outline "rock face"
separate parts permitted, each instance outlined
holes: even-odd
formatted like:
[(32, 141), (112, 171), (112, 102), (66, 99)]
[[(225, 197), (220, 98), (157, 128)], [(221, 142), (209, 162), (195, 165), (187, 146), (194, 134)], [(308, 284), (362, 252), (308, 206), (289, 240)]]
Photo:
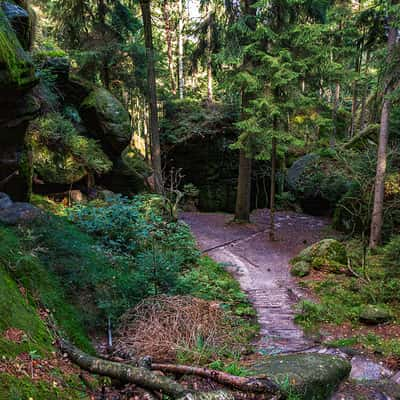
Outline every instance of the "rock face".
[(308, 354), (274, 356), (266, 357), (263, 361), (251, 368), (255, 374), (266, 375), (272, 379), (288, 394), (297, 395), (297, 398), (307, 400), (323, 400), (327, 399), (343, 380), (347, 378), (351, 370), (351, 366), (349, 362), (341, 358), (328, 355), (310, 353)]
[(119, 156), (128, 145), (131, 138), (130, 116), (121, 103), (108, 91), (102, 88), (96, 88), (86, 97), (80, 106), (80, 113), (91, 134), (97, 139), (101, 141), (106, 152)]
[[(30, 30), (29, 15), (24, 9), (12, 3), (4, 2), (0, 8), (0, 135), (0, 190), (6, 191), (16, 200), (27, 200), (29, 196), (31, 175), (28, 150), (25, 146), (25, 136), (29, 122), (38, 114), (40, 107), (30, 93), (31, 89), (37, 84), (34, 67), (29, 55), (23, 49), (28, 47), (27, 38), (31, 35)], [(10, 22), (6, 15), (10, 17)]]

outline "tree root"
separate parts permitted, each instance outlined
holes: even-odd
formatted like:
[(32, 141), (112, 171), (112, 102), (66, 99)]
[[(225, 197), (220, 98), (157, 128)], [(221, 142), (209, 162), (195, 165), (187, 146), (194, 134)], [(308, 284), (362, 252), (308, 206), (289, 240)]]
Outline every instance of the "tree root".
[(183, 365), (167, 364), (155, 364), (150, 365), (153, 370), (157, 370), (168, 373), (179, 374), (194, 375), (210, 379), (216, 382), (241, 391), (255, 393), (275, 394), (279, 392), (279, 387), (272, 381), (266, 378), (252, 378), (235, 376), (221, 371), (218, 371), (200, 367), (195, 367)]

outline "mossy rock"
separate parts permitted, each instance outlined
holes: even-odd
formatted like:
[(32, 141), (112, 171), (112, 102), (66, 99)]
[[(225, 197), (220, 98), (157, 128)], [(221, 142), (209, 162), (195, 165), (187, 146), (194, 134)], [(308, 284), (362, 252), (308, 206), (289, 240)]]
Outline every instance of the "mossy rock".
[(128, 172), (143, 178), (149, 177), (152, 173), (152, 169), (141, 154), (140, 154), (138, 150), (130, 146), (128, 146), (123, 152), (121, 156), (123, 164), (125, 165)]
[(385, 308), (381, 306), (377, 305), (366, 305), (361, 309), (359, 317), (360, 321), (367, 324), (372, 325), (376, 325), (388, 322), (392, 319), (391, 313)]
[(34, 86), (37, 82), (34, 67), (29, 55), (25, 52), (4, 12), (0, 6), (0, 90), (11, 92), (18, 91), (23, 91)]
[(347, 264), (347, 253), (345, 248), (343, 244), (338, 241), (334, 239), (325, 239), (308, 247), (299, 253), (299, 255), (294, 258), (292, 262), (303, 261), (311, 263), (316, 259), (319, 259), (319, 261), (317, 260), (317, 264), (321, 262), (321, 258), (322, 259), (341, 264)]
[(351, 365), (347, 360), (337, 357), (328, 355), (310, 353), (310, 354), (283, 355), (271, 356), (265, 358), (251, 369), (257, 375), (265, 375), (276, 382), (280, 386), (282, 390), (288, 394), (297, 395), (299, 399), (310, 400), (323, 400), (328, 399), (331, 394), (343, 380), (347, 378), (351, 369)]
[(307, 276), (310, 272), (311, 268), (310, 264), (304, 261), (298, 261), (292, 266), (291, 270), (291, 274), (294, 276), (299, 277), (303, 277)]
[(84, 121), (90, 130), (101, 143), (103, 148), (107, 154), (113, 154), (120, 155), (129, 144), (131, 139), (131, 127), (129, 114), (119, 100), (114, 97), (110, 92), (102, 88), (96, 88), (85, 99), (80, 106), (80, 112)]

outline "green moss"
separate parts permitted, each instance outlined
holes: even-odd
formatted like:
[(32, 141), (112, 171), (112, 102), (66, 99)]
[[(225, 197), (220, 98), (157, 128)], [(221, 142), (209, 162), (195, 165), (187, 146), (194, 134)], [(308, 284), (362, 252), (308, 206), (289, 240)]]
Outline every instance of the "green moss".
[(7, 88), (22, 88), (31, 84), (36, 80), (33, 65), (27, 54), (25, 53), (14, 32), (7, 18), (2, 10), (0, 8), (0, 87)]
[(82, 386), (77, 386), (77, 383), (72, 384), (64, 383), (63, 381), (63, 386), (57, 386), (53, 385), (53, 382), (39, 381), (34, 382), (28, 378), (20, 378), (7, 374), (0, 374), (0, 400), (26, 400), (30, 399), (39, 400), (47, 400), (51, 399), (64, 400), (73, 400), (86, 399), (90, 398), (86, 395)]
[[(22, 295), (14, 281), (6, 271), (5, 267), (10, 263), (10, 259), (4, 258), (3, 249), (8, 246), (8, 242), (9, 236), (5, 237), (5, 233), (2, 228), (0, 231), (0, 248), (3, 252), (0, 256), (0, 335), (10, 328), (15, 328), (23, 331), (26, 336), (25, 342), (20, 345), (16, 344), (12, 346), (2, 337), (0, 341), (0, 347), (1, 355), (11, 356), (27, 350), (25, 349), (36, 350), (43, 353), (51, 351), (52, 337), (34, 309)], [(13, 248), (11, 251), (17, 252), (19, 248)]]
[[(6, 315), (0, 315), (0, 330), (4, 330), (10, 327), (18, 328), (26, 332), (32, 343), (38, 343), (40, 347), (50, 350), (51, 338), (47, 330), (31, 306), (26, 302), (26, 306), (21, 307), (21, 301), (17, 301), (20, 294), (13, 280), (4, 270), (5, 265), (10, 272), (12, 277), (28, 290), (30, 303), (39, 302), (51, 311), (61, 332), (81, 348), (92, 353), (93, 348), (83, 328), (82, 318), (77, 311), (68, 301), (57, 276), (44, 265), (38, 257), (32, 255), (32, 250), (28, 251), (23, 246), (15, 231), (10, 228), (0, 228), (0, 262), (3, 266), (3, 271), (0, 271), (6, 278), (0, 279), (0, 283), (11, 285), (14, 289), (14, 296), (10, 291), (0, 290), (0, 310)], [(28, 236), (33, 232), (27, 231), (22, 234)], [(17, 307), (14, 311), (12, 307)]]

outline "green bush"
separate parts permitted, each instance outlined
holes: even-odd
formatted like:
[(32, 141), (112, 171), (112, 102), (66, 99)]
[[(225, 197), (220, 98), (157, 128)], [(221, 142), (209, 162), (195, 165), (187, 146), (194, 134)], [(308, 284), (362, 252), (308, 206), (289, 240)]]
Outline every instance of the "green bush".
[(32, 125), (31, 134), (31, 139), (33, 151), (33, 158), (34, 168), (37, 174), (48, 183), (73, 183), (83, 178), (88, 172), (101, 174), (109, 171), (112, 167), (112, 163), (105, 154), (95, 140), (87, 138), (78, 134), (73, 124), (59, 113), (52, 113), (40, 118)]

